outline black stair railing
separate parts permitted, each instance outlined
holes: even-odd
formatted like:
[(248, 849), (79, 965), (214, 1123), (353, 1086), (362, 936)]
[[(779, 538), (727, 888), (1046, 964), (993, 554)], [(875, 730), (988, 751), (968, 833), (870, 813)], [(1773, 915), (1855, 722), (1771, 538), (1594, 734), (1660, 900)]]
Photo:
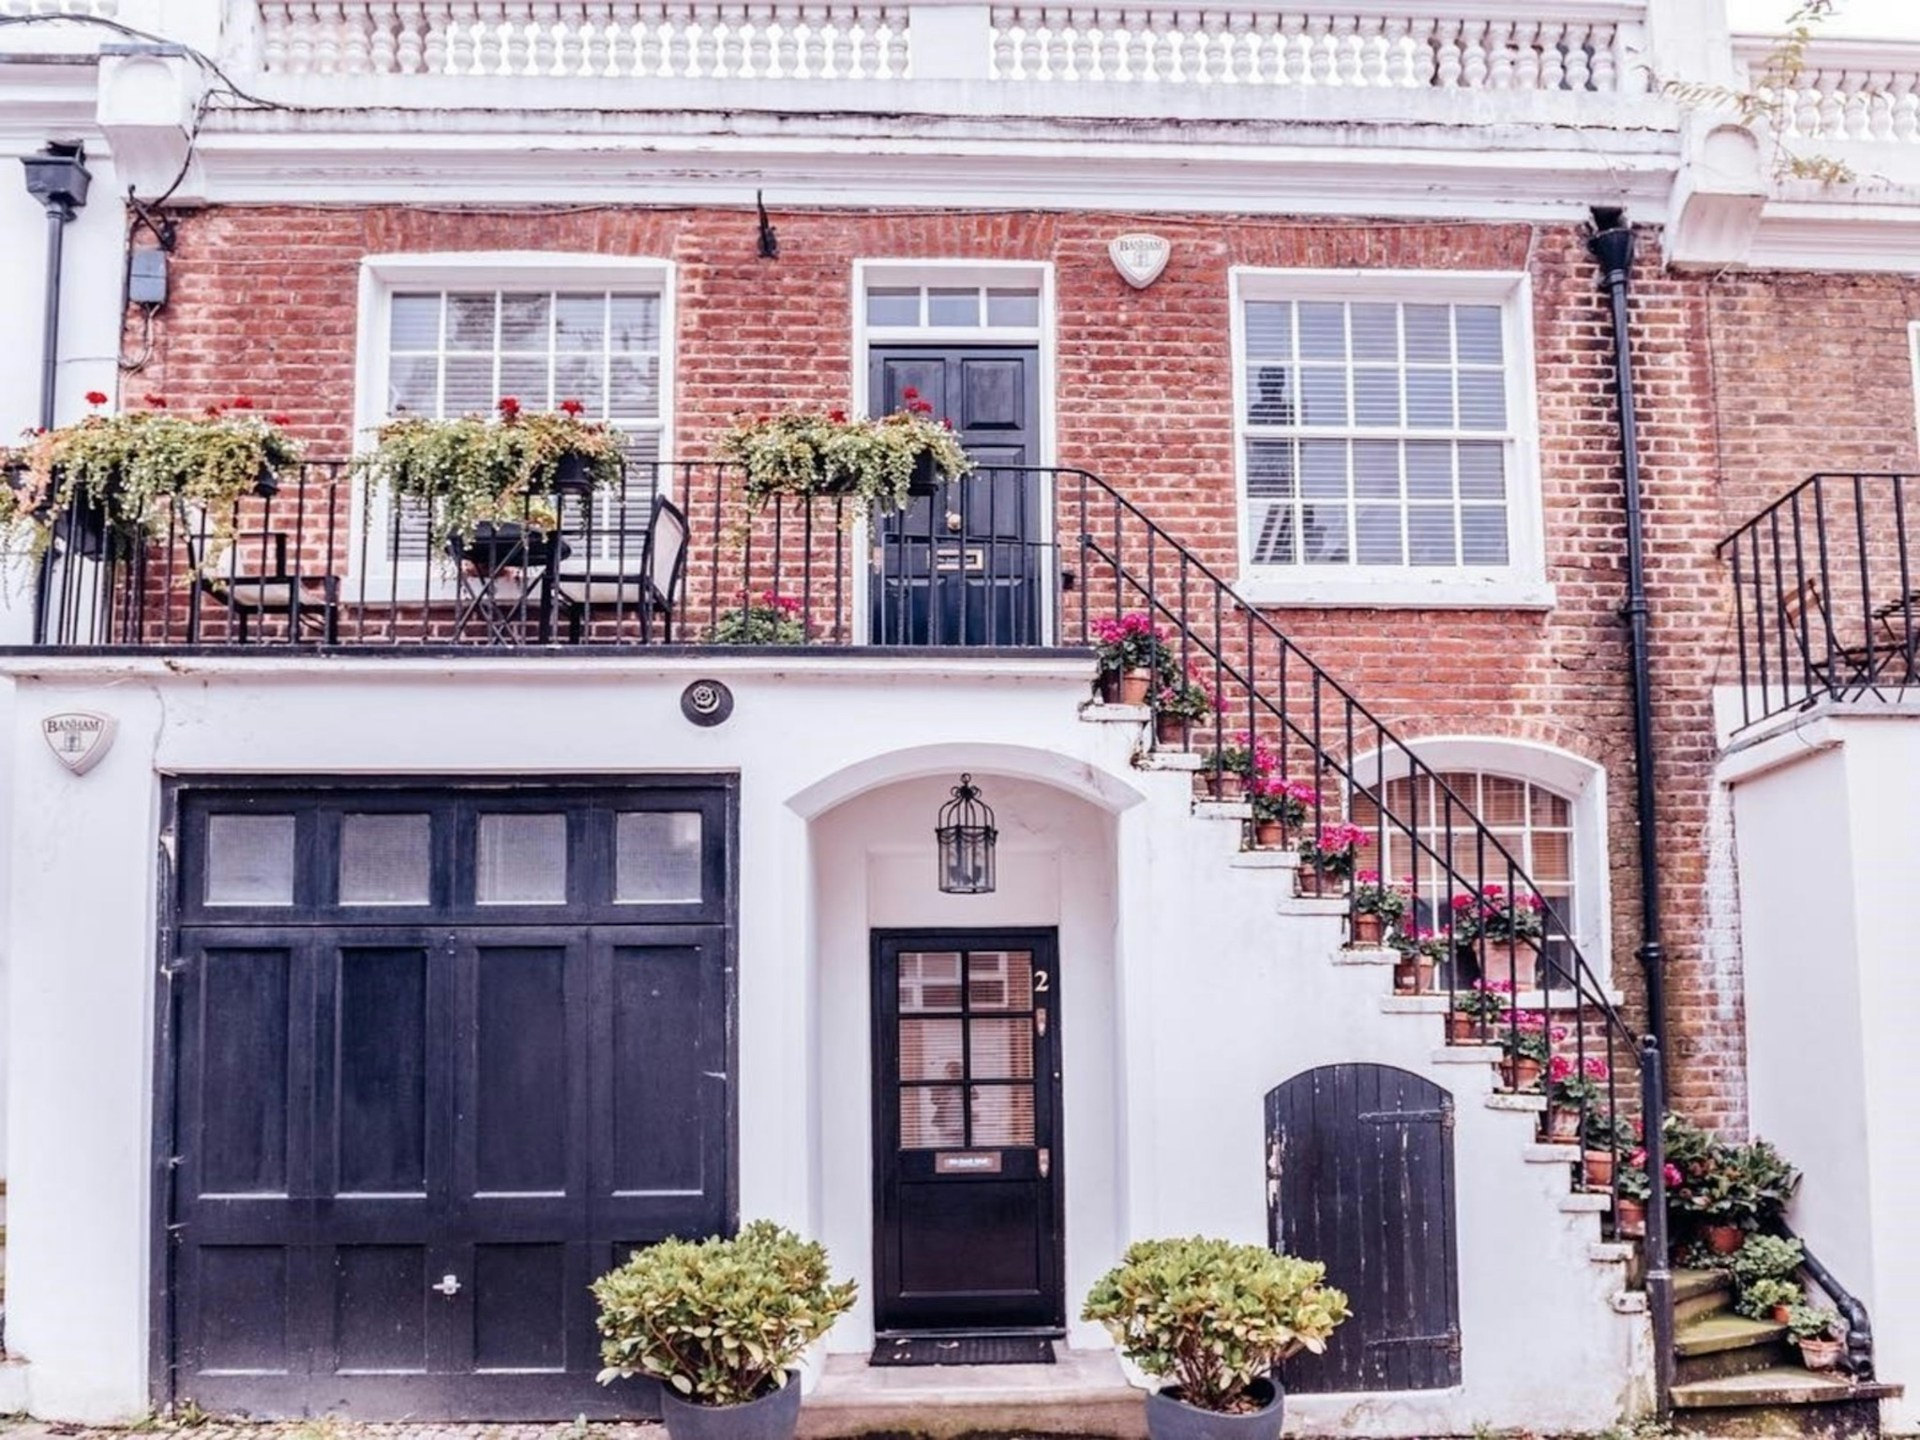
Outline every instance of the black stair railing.
[(1774, 1227), (1784, 1238), (1801, 1240), (1803, 1255), (1801, 1270), (1828, 1298), (1847, 1324), (1843, 1366), (1855, 1382), (1866, 1384), (1875, 1382), (1874, 1342), (1872, 1324), (1866, 1305), (1845, 1287), (1805, 1242), (1784, 1220), (1775, 1219)]
[[(1401, 884), (1412, 901), (1405, 927), (1430, 934), (1454, 1039), (1497, 1047), (1508, 1087), (1530, 1095), (1527, 1058), (1538, 1061), (1540, 1087), (1583, 1078), (1573, 1136), (1588, 1189), (1609, 1195), (1606, 1229), (1618, 1234), (1621, 1175), (1641, 1148), (1641, 1120), (1661, 1107), (1641, 1082), (1644, 1041), (1628, 1024), (1550, 897), (1533, 880), (1509, 846), (1390, 725), (1317, 663), (1188, 546), (1150, 518), (1137, 503), (1087, 471), (1052, 471), (1056, 514), (1078, 557), (1061, 630), (1069, 643), (1094, 644), (1098, 622), (1142, 612), (1160, 629), (1168, 673), (1213, 697), (1208, 715), (1182, 723), (1177, 744), (1211, 756), (1255, 749), (1278, 780), (1305, 780), (1312, 791), (1304, 829), (1310, 838), (1336, 823), (1361, 827), (1383, 885)], [(1663, 1205), (1662, 1171), (1653, 1165), (1648, 1210)], [(1357, 887), (1343, 887), (1350, 925), (1357, 912)], [(1479, 1017), (1452, 1026), (1456, 1014)]]
[(1896, 473), (1820, 473), (1809, 478), (1758, 513), (1719, 544), (1718, 553), (1728, 562), (1743, 726), (1825, 698), (1846, 699), (1893, 694), (1920, 683), (1920, 558), (1915, 552), (1910, 516), (1920, 478)]

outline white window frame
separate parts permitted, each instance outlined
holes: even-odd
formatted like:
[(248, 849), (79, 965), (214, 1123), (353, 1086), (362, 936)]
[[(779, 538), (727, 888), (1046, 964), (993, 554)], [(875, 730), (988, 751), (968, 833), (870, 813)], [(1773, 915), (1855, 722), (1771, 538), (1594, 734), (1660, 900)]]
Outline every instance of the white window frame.
[[(861, 257), (851, 263), (852, 413), (865, 417), (870, 410), (870, 348), (876, 345), (1036, 345), (1040, 364), (1039, 466), (1057, 465), (1055, 420), (1057, 311), (1054, 265), (1051, 261)], [(871, 326), (866, 322), (868, 290), (913, 286), (1023, 288), (1030, 283), (1040, 299), (1038, 326)], [(862, 562), (853, 566), (854, 643), (867, 644), (870, 615), (870, 568)], [(1056, 604), (1057, 565), (1043, 570), (1040, 601), (1043, 623), (1050, 625)], [(1050, 495), (1042, 499), (1038, 543), (1050, 547), (1055, 541), (1053, 506)], [(865, 514), (856, 517), (853, 544), (856, 555), (869, 554)]]
[[(353, 450), (360, 455), (373, 449), (375, 428), (387, 418), (390, 313), (393, 293), (414, 287), (507, 291), (588, 288), (653, 292), (660, 296), (660, 414), (658, 455), (663, 463), (671, 461), (675, 395), (676, 324), (674, 263), (665, 259), (562, 252), (486, 251), (377, 254), (362, 258), (360, 267)], [(349, 554), (345, 562), (345, 576), (358, 581), (363, 548), (367, 583), (391, 584), (397, 600), (414, 600), (444, 591), (439, 581), (429, 586), (425, 565), (408, 560), (394, 565), (385, 545), (359, 543), (379, 501), (356, 479), (352, 494)], [(661, 493), (671, 496), (672, 472), (669, 465), (660, 472)]]
[(1408, 777), (1412, 767), (1407, 751), (1433, 774), (1472, 771), (1536, 784), (1569, 800), (1573, 883), (1578, 913), (1571, 937), (1598, 983), (1608, 988), (1610, 1000), (1619, 1001), (1612, 985), (1611, 940), (1612, 933), (1608, 832), (1607, 776), (1604, 767), (1564, 749), (1532, 741), (1482, 736), (1446, 736), (1421, 739), (1385, 753), (1369, 752), (1358, 756), (1351, 771), (1358, 790)]
[[(1255, 604), (1321, 607), (1418, 607), (1550, 609), (1555, 598), (1545, 570), (1537, 401), (1534, 381), (1533, 310), (1530, 278), (1524, 272), (1294, 269), (1238, 266), (1229, 271), (1239, 592)], [(1501, 312), (1510, 443), (1508, 474), (1509, 564), (1499, 567), (1455, 567), (1347, 565), (1256, 565), (1248, 517), (1247, 434), (1247, 359), (1244, 308), (1249, 300), (1306, 300), (1497, 305)], [(1382, 430), (1383, 439), (1403, 433)]]

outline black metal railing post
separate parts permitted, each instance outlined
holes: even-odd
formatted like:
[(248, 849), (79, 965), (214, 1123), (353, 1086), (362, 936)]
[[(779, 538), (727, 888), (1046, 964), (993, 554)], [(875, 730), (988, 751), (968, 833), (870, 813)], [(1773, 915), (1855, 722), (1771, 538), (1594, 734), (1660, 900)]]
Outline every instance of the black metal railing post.
[(1653, 1036), (1643, 1038), (1639, 1059), (1640, 1065), (1643, 1146), (1650, 1189), (1646, 1217), (1646, 1289), (1655, 1350), (1656, 1415), (1663, 1425), (1670, 1419), (1676, 1357), (1674, 1301), (1667, 1208), (1666, 1166), (1664, 1136), (1665, 1092), (1659, 1044)]

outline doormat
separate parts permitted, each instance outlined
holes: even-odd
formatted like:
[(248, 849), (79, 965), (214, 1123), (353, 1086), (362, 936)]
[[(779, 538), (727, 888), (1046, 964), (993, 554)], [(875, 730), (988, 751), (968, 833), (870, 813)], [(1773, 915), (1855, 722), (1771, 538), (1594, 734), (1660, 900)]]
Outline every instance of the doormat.
[(1052, 1342), (1044, 1337), (1000, 1336), (977, 1337), (930, 1337), (883, 1339), (877, 1343), (870, 1360), (871, 1365), (887, 1367), (1055, 1364), (1055, 1357)]

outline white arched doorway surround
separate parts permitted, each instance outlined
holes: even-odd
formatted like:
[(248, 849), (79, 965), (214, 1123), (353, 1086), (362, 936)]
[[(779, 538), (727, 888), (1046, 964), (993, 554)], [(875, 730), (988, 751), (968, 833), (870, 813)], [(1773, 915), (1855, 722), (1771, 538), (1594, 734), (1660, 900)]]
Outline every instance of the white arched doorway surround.
[[(1087, 1289), (1126, 1244), (1126, 1107), (1119, 940), (1119, 816), (1143, 798), (1130, 784), (1098, 767), (1055, 752), (1016, 746), (949, 743), (888, 752), (847, 767), (793, 796), (787, 805), (804, 824), (808, 875), (806, 1067), (808, 1096), (806, 1153), (808, 1229), (828, 1246), (837, 1271), (861, 1281), (861, 1302), (829, 1335), (830, 1351), (861, 1351), (873, 1345), (873, 1211), (871, 934), (874, 929), (1045, 927), (1059, 932), (1058, 1014), (1064, 1116), (1059, 1158), (1064, 1182), (1065, 1280), (1070, 1345), (1104, 1345), (1103, 1333), (1074, 1319)], [(962, 772), (970, 773), (994, 809), (999, 832), (998, 889), (988, 896), (943, 896), (937, 888), (933, 829), (937, 810)]]

